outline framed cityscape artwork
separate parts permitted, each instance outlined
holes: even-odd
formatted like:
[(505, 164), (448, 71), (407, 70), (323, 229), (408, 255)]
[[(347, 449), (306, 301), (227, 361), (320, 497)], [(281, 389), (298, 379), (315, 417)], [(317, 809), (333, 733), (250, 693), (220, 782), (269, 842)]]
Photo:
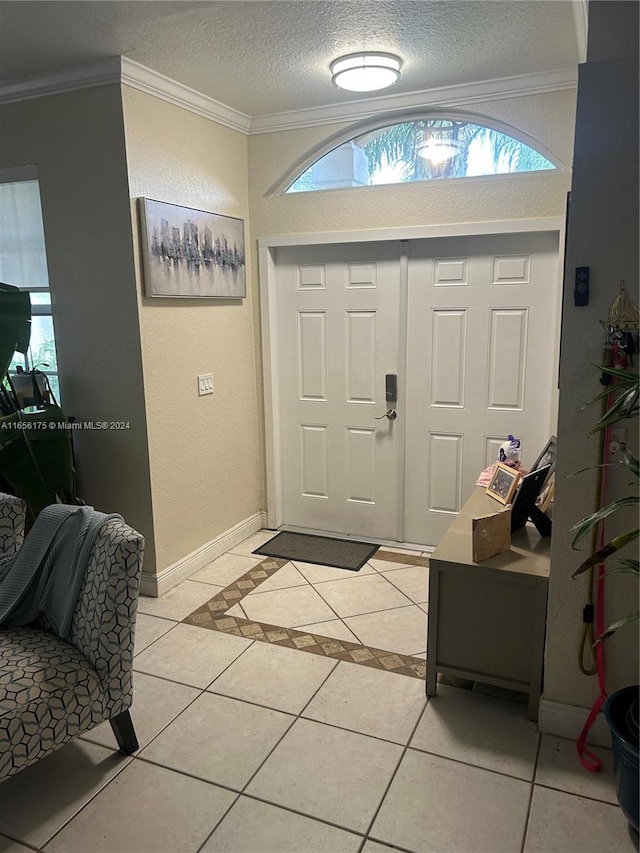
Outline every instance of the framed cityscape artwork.
[(140, 197), (139, 206), (144, 272), (145, 294), (150, 297), (240, 299), (246, 297), (244, 222), (240, 219)]

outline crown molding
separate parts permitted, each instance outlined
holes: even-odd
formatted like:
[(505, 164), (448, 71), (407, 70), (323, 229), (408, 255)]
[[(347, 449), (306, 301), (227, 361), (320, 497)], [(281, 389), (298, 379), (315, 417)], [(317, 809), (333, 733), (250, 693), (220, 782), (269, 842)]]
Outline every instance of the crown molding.
[(105, 60), (0, 85), (0, 103), (8, 103), (114, 83), (125, 85), (245, 134), (258, 134), (353, 121), (405, 109), (439, 106), (455, 107), (471, 103), (573, 89), (577, 86), (577, 68), (570, 68), (393, 95), (381, 96), (343, 103), (259, 116), (253, 118), (125, 57), (113, 57)]
[(253, 135), (363, 119), (397, 110), (435, 106), (459, 106), (482, 101), (489, 101), (573, 89), (577, 87), (577, 67), (443, 87), (402, 94), (381, 96), (351, 102), (272, 114), (251, 118), (249, 134)]
[(122, 84), (151, 95), (232, 129), (248, 135), (251, 121), (249, 116), (150, 69), (126, 57), (122, 57), (121, 80)]
[(12, 82), (0, 83), (0, 103), (8, 103), (25, 100), (72, 91), (120, 82), (121, 78), (121, 57), (112, 57), (89, 65), (75, 66), (57, 71)]
[(129, 86), (245, 134), (249, 133), (250, 117), (148, 68), (126, 57), (116, 56), (94, 63), (77, 66), (46, 74), (0, 85), (0, 103), (9, 103), (115, 83)]
[(581, 64), (587, 61), (588, 37), (588, 0), (573, 0), (572, 7), (578, 52), (578, 60)]

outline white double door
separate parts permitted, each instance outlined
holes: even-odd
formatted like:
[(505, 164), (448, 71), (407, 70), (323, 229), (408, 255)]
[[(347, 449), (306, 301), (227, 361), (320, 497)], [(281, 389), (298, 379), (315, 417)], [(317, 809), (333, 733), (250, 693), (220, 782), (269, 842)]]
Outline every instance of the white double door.
[[(277, 380), (283, 526), (435, 546), (470, 493), (480, 471), (497, 458), (498, 446), (510, 432), (522, 439), (524, 462), (532, 462), (548, 438), (555, 385), (554, 361), (558, 279), (558, 234), (551, 232), (281, 248), (275, 251), (277, 319)], [(387, 400), (388, 376), (397, 376), (397, 401)], [(384, 416), (390, 408), (398, 414), (394, 420)]]

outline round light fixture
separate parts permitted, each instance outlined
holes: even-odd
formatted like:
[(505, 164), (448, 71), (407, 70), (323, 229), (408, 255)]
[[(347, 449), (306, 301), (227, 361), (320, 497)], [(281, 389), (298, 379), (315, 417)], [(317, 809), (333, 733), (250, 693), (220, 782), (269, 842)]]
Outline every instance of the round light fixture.
[(455, 156), (459, 153), (460, 147), (457, 142), (431, 139), (419, 146), (417, 154), (435, 164), (441, 163)]
[(457, 127), (452, 123), (444, 123), (440, 125), (433, 125), (423, 131), (423, 137), (417, 150), (418, 155), (435, 165), (441, 164), (457, 155), (460, 151), (461, 147), (457, 137)]
[(364, 52), (346, 55), (335, 60), (331, 63), (332, 82), (340, 88), (352, 91), (361, 92), (374, 91), (388, 87), (396, 83), (400, 76), (401, 61), (396, 55), (380, 52)]

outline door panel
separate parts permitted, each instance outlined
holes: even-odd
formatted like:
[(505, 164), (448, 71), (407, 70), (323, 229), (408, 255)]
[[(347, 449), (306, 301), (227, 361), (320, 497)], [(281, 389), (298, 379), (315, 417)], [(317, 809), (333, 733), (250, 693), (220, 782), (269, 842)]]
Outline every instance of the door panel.
[(531, 462), (548, 438), (551, 407), (555, 317), (558, 274), (558, 237), (550, 232), (529, 234), (419, 240), (409, 242), (406, 446), (406, 541), (436, 545), (475, 484), (478, 474), (497, 458), (497, 448), (510, 432), (523, 441), (523, 462)]
[(377, 359), (377, 311), (346, 311), (346, 320), (347, 350), (346, 374), (347, 393), (346, 397), (347, 403), (375, 403), (375, 398)]
[(461, 506), (462, 470), (462, 455), (464, 444), (464, 436), (459, 434), (438, 434), (434, 432), (428, 432), (428, 495), (427, 502), (430, 509), (435, 512), (457, 512), (457, 508)]
[(487, 368), (488, 387), (487, 400), (487, 409), (523, 411), (524, 405), (524, 395), (527, 349), (528, 308), (500, 309), (491, 308), (489, 314), (489, 354)]
[(299, 394), (301, 400), (321, 400), (326, 401), (327, 395), (327, 316), (326, 311), (300, 311), (297, 316), (298, 323), (297, 346)]
[(282, 445), (283, 520), (287, 526), (395, 540), (398, 535), (398, 503), (402, 473), (398, 423), (375, 419), (385, 413), (385, 373), (398, 373), (400, 243), (341, 245), (278, 249), (276, 253), (281, 435)]
[(329, 479), (327, 427), (323, 425), (300, 424), (300, 472), (301, 494), (306, 497), (319, 498), (328, 498), (328, 483)]
[(464, 408), (467, 332), (467, 309), (445, 310), (433, 310), (432, 317), (431, 362), (432, 366), (431, 405)]

